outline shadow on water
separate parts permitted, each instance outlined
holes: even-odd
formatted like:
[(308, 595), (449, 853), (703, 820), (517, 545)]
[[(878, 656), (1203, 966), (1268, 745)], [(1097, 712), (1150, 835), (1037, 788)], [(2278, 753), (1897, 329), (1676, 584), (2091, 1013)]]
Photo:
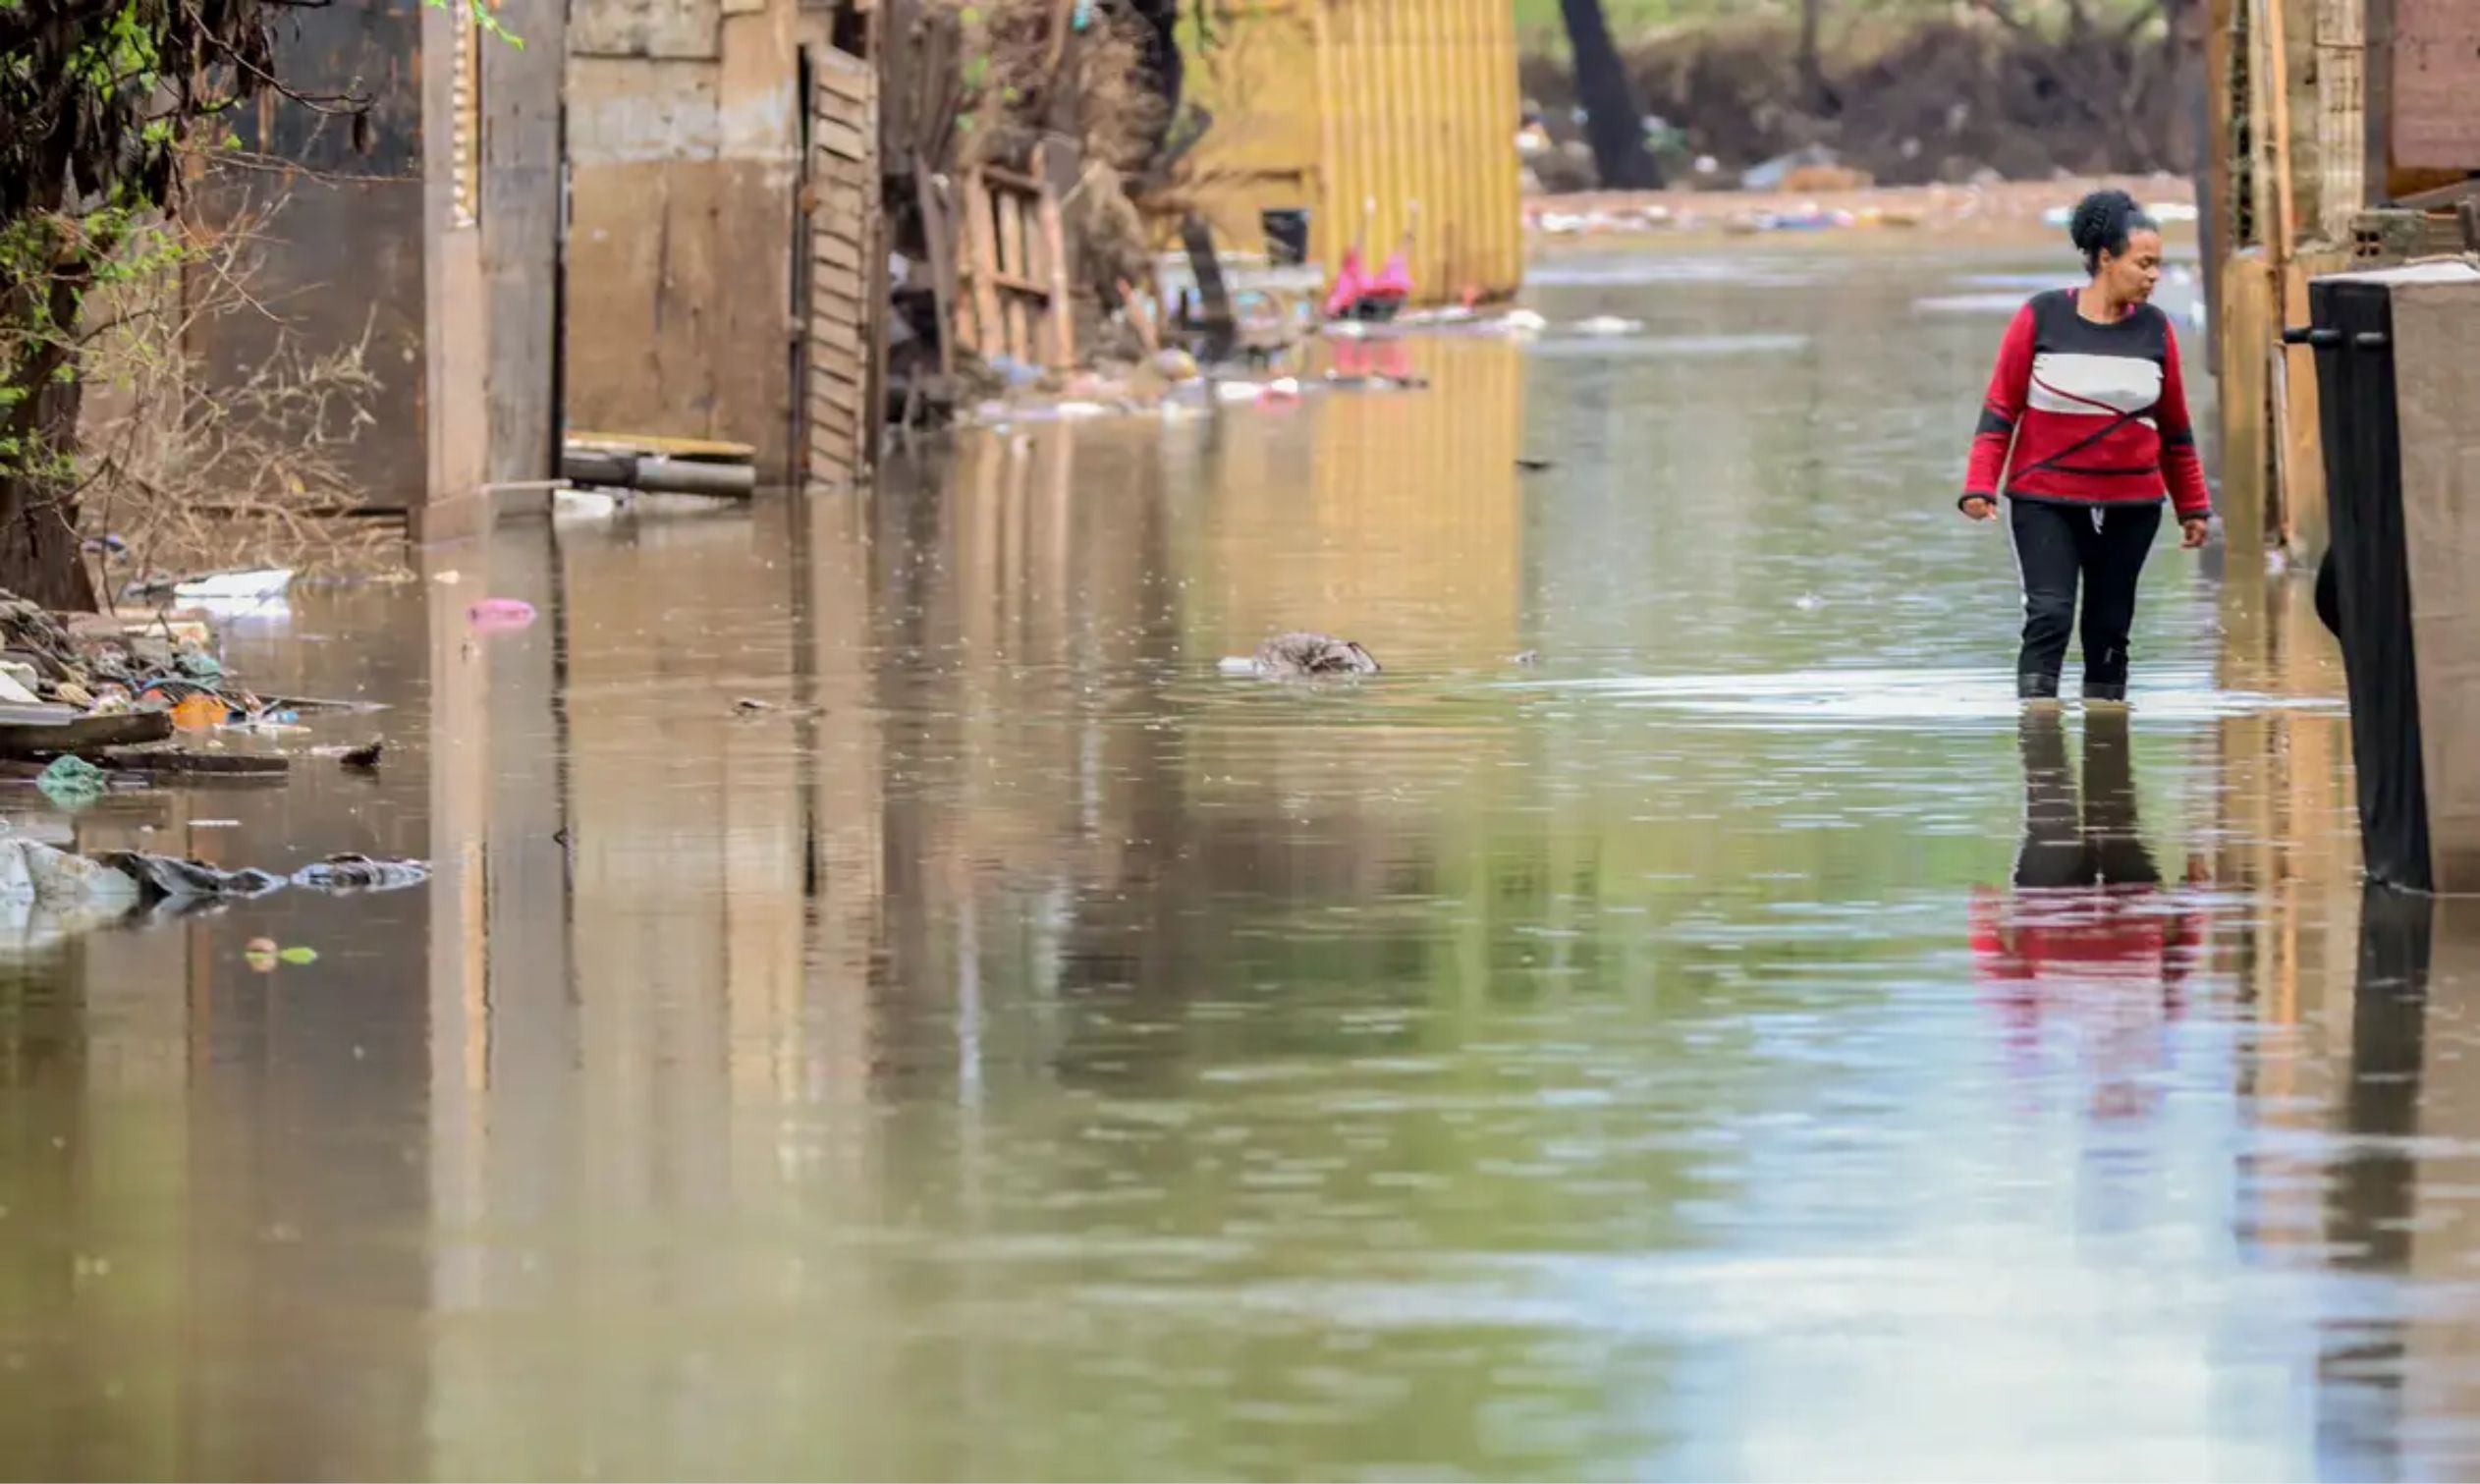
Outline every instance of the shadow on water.
[[(430, 891), (343, 903), (276, 898), (164, 928), (0, 942), (0, 1454), (24, 1476), (795, 1474), (832, 1477), (1838, 1473), (2204, 1477), (2456, 1471), (2480, 1457), (2464, 1406), (2477, 1105), (2458, 1091), (2476, 967), (2470, 922), (2360, 899), (2337, 669), (2294, 584), (2208, 580), (2165, 554), (2139, 613), (2135, 713), (2028, 719), (1977, 699), (2009, 674), (2012, 573), (1945, 498), (1986, 362), (1986, 326), (1913, 312), (1924, 266), (1882, 263), (1676, 294), (1578, 274), (1541, 290), (1546, 314), (1642, 317), (1649, 337), (1797, 335), (1798, 347), (1744, 356), (1548, 355), (1479, 339), (1409, 344), (1431, 390), (970, 437), (875, 493), (519, 528), (431, 556), (415, 587), (303, 595), (288, 623), (234, 633), (246, 671), (381, 698), (396, 752), (376, 782), (305, 766), (284, 790), (118, 798), (73, 820), (14, 797), (17, 822), (91, 849), (138, 838), (276, 866), (345, 848), (430, 855)], [(1300, 624), (1356, 637), (1390, 667), (1368, 682), (1287, 687), (1219, 677), (1214, 661)], [(485, 594), (533, 603), (532, 629), (477, 634), (465, 611)], [(259, 935), (317, 948), (316, 962), (255, 972), (242, 949)]]

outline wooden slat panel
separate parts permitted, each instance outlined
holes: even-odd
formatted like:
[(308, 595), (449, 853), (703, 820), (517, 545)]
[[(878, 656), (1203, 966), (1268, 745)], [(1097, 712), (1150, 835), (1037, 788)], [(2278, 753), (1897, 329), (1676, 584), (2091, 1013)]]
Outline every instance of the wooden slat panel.
[(821, 406), (844, 408), (848, 412), (858, 412), (862, 398), (857, 386), (850, 383), (840, 383), (821, 377), (813, 377), (808, 392), (808, 399), (813, 411)]
[(863, 262), (861, 248), (857, 243), (836, 234), (821, 233), (813, 235), (813, 262), (824, 268), (859, 271)]
[(810, 218), (803, 410), (811, 474), (824, 480), (849, 481), (866, 474), (876, 415), (870, 406), (874, 357), (872, 301), (879, 292), (877, 108), (873, 71), (867, 64), (835, 50), (815, 54), (811, 142), (805, 162), (814, 205)]
[(839, 52), (822, 52), (814, 78), (819, 95), (817, 106), (822, 112), (832, 108), (837, 100), (865, 107), (873, 101), (873, 73), (867, 63)]
[(807, 326), (812, 347), (857, 357), (864, 350), (865, 339), (859, 326), (836, 322), (813, 314)]
[(870, 153), (869, 144), (858, 122), (850, 120), (822, 117), (814, 121), (813, 141), (817, 148), (833, 156), (858, 161), (867, 159)]

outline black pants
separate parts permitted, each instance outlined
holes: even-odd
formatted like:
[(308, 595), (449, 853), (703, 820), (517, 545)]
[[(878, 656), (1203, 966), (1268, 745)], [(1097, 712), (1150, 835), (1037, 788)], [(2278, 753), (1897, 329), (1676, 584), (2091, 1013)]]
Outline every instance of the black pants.
[(2084, 587), (2081, 632), (2084, 665), (2084, 693), (2087, 699), (2123, 699), (2127, 676), (2127, 644), (2140, 574), (2163, 520), (2159, 504), (2105, 509), (2014, 499), (2009, 501), (2009, 520), (2024, 591), (2025, 615), (2018, 671), (2020, 692), (2028, 696), (2056, 696), (2075, 616), (2078, 582)]
[(2083, 774), (2080, 802), (2074, 775), (2069, 767), (2064, 722), (2055, 708), (2029, 708), (2018, 728), (2025, 787), (2024, 834), (2013, 878), (2017, 887), (2034, 889), (2159, 885), (2160, 875), (2139, 834), (2126, 713), (2107, 708), (2087, 716), (2083, 742)]

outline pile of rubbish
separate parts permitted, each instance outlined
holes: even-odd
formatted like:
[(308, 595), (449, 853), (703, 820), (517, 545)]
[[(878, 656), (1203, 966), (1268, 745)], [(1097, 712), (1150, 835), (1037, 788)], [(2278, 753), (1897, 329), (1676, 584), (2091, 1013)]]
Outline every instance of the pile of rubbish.
[(226, 671), (205, 619), (159, 612), (149, 618), (65, 618), (28, 600), (0, 590), (0, 756), (43, 758), (91, 749), (129, 747), (164, 742), (178, 732), (225, 731), (273, 736), (298, 730), (302, 711), (330, 703), (259, 695)]

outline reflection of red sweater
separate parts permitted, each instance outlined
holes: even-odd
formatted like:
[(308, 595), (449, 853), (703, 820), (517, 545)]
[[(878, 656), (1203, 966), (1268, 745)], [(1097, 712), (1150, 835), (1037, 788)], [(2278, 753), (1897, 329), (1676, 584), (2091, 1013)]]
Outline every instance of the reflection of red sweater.
[(2140, 981), (2160, 986), (2166, 1011), (2177, 1015), (2178, 988), (2189, 970), (2200, 936), (2200, 914), (2154, 887), (2099, 887), (2028, 890), (2010, 895), (1976, 888), (1970, 907), (1971, 944), (1981, 978), (2009, 990), (2003, 997), (2011, 1004), (2032, 1009), (2043, 979)]
[(2045, 1046), (2077, 1047), (2091, 1115), (2104, 1121), (2145, 1116), (2158, 1107), (2163, 1092), (2157, 1077), (2171, 1053), (2167, 1030), (2182, 1014), (2181, 987), (2201, 939), (2199, 916), (2158, 887), (2090, 887), (1976, 892), (1969, 909), (1975, 962), (2003, 1023), (2005, 1044), (2030, 1091), (2049, 1080)]

